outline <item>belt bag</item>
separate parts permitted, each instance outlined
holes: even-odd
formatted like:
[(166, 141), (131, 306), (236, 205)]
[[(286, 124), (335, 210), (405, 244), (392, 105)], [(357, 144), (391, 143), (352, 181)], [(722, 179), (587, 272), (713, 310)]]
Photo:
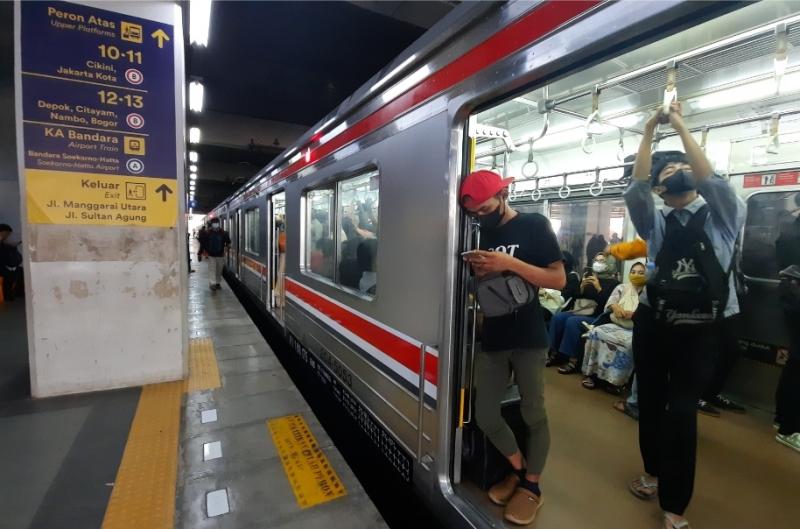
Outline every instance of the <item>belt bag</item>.
[(520, 308), (532, 302), (537, 296), (536, 288), (515, 274), (500, 274), (487, 277), (479, 281), (477, 288), (477, 296), (480, 307), (485, 317), (494, 317), (506, 315), (516, 312)]

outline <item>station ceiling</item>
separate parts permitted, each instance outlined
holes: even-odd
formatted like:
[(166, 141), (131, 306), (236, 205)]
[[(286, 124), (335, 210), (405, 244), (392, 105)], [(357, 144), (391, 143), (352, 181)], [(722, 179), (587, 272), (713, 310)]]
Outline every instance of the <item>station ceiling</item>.
[[(206, 211), (225, 198), (241, 184), (245, 174), (254, 174), (305, 130), (322, 118), (452, 9), (459, 2), (410, 2), (394, 1), (360, 2), (331, 1), (317, 2), (272, 2), (214, 1), (212, 7), (208, 46), (189, 45), (187, 16), (187, 80), (200, 80), (205, 87), (204, 110), (201, 114), (188, 113), (188, 125), (200, 125), (203, 139), (196, 149), (200, 155), (197, 197), (199, 211)], [(234, 142), (218, 140), (238, 135), (222, 129), (236, 122), (230, 116), (264, 120), (262, 136), (249, 139), (240, 137)], [(271, 133), (270, 121), (293, 125), (285, 127), (283, 136)], [(211, 120), (202, 114), (227, 116), (226, 120)], [(207, 162), (214, 163), (214, 172), (203, 169)], [(231, 166), (227, 172), (222, 164)]]

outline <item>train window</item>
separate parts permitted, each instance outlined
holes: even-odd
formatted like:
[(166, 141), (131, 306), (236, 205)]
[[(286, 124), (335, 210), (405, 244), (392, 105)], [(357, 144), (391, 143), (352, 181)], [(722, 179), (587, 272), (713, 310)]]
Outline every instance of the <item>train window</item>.
[(306, 230), (306, 242), (305, 261), (306, 270), (332, 280), (334, 279), (335, 248), (333, 219), (335, 191), (332, 187), (316, 189), (308, 192), (306, 198), (307, 209)]
[(598, 251), (602, 251), (607, 245), (622, 241), (624, 232), (625, 212), (625, 205), (622, 198), (584, 201), (561, 202), (551, 204), (549, 218), (553, 229), (557, 236), (562, 250), (570, 252), (574, 259), (576, 271), (590, 264), (594, 256)]
[(260, 211), (258, 207), (245, 211), (244, 242), (245, 251), (255, 254), (260, 254)]
[(374, 296), (377, 286), (377, 267), (376, 262), (378, 238), (379, 175), (377, 169), (373, 168), (306, 193), (306, 239), (305, 270), (328, 279), (341, 286), (356, 291), (366, 296)]
[(800, 191), (788, 191), (786, 192), (771, 192), (752, 194), (747, 201), (748, 207), (742, 247), (741, 267), (744, 274), (750, 277), (765, 279), (777, 279), (779, 270), (791, 264), (784, 256), (788, 250), (782, 242), (781, 235), (788, 235), (800, 228), (800, 218), (797, 213), (800, 209)]
[(337, 282), (343, 286), (359, 290), (361, 294), (374, 295), (377, 287), (377, 275), (376, 262), (377, 248), (379, 189), (378, 170), (372, 170), (349, 179), (339, 181), (337, 185), (339, 236)]

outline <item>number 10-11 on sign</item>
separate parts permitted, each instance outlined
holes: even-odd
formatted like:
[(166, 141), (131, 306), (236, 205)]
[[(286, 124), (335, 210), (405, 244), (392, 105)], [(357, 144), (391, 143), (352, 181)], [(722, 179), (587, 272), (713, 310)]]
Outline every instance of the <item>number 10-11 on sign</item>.
[(98, 48), (102, 58), (113, 60), (118, 60), (123, 57), (127, 59), (129, 63), (142, 64), (142, 52), (140, 51), (127, 50), (123, 51), (117, 47), (112, 45), (99, 45)]

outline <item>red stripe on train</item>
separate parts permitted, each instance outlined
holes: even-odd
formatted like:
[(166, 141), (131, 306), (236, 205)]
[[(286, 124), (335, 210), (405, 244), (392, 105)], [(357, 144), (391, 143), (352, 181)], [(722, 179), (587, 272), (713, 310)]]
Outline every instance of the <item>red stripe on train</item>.
[(533, 11), (492, 36), (457, 59), (435, 72), (405, 93), (341, 133), (327, 143), (310, 151), (310, 155), (302, 158), (282, 171), (268, 182), (268, 186), (281, 181), (358, 139), (388, 124), (399, 116), (517, 51), (598, 4), (600, 0), (582, 0), (578, 1), (550, 1), (536, 7)]
[[(419, 375), (420, 353), (420, 348), (354, 313), (349, 311), (321, 296), (312, 290), (293, 281), (287, 279), (286, 284), (287, 291), (338, 323), (395, 360), (414, 373)], [(426, 352), (425, 361), (425, 380), (437, 386), (438, 366), (438, 358)]]

